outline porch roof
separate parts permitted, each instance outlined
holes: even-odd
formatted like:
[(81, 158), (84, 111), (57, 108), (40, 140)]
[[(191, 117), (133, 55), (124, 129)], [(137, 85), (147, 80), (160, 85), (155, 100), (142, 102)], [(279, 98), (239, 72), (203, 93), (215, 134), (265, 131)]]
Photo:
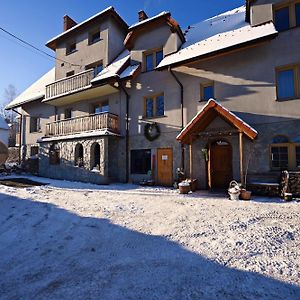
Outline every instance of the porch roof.
[(207, 103), (187, 125), (181, 132), (177, 137), (177, 140), (184, 144), (191, 144), (192, 141), (195, 140), (197, 135), (202, 131), (218, 116), (222, 118), (225, 121), (245, 134), (249, 139), (253, 140), (258, 136), (258, 132), (248, 124), (227, 109), (215, 100), (211, 98)]

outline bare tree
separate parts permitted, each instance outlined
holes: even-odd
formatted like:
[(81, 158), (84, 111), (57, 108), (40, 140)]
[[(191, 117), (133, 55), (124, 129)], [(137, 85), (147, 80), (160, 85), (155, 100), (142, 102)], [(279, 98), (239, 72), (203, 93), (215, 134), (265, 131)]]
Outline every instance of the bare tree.
[(9, 84), (7, 88), (4, 91), (4, 95), (0, 105), (0, 115), (4, 117), (8, 122), (13, 122), (15, 118), (15, 113), (14, 113), (11, 111), (6, 111), (5, 109), (6, 105), (10, 103), (12, 101), (17, 97), (17, 91), (16, 87), (12, 84)]

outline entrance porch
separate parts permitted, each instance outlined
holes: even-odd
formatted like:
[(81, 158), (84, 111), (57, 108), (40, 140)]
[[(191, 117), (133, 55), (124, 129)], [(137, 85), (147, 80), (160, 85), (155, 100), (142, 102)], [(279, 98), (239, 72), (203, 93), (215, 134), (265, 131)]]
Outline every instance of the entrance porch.
[(256, 130), (213, 99), (212, 98), (182, 131), (177, 137), (177, 140), (184, 145), (188, 145), (188, 167), (189, 177), (198, 179), (199, 188), (204, 189), (226, 189), (231, 180), (236, 180), (244, 184), (244, 178), (249, 152), (258, 134)]

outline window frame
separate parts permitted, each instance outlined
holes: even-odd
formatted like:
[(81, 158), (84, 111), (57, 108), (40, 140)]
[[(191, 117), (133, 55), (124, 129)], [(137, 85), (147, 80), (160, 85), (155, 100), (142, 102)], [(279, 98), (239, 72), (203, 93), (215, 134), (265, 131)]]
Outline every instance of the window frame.
[(288, 149), (288, 165), (287, 170), (294, 171), (299, 171), (300, 169), (300, 165), (299, 167), (297, 166), (296, 155), (296, 147), (300, 147), (300, 143), (296, 143), (289, 141), (291, 142), (281, 143), (271, 143), (269, 146), (269, 155), (270, 165), (270, 169), (274, 171), (280, 171), (283, 169), (279, 167), (273, 167), (272, 162), (272, 148), (287, 147)]
[[(73, 118), (72, 114), (73, 112), (73, 108), (71, 107), (67, 107), (69, 108), (65, 108), (64, 111), (64, 120), (69, 120)], [(70, 118), (66, 118), (66, 111), (69, 111), (70, 113)]]
[[(108, 98), (107, 100), (104, 100), (100, 102), (96, 102), (91, 104), (90, 109), (90, 115), (97, 115), (105, 113), (109, 113), (109, 109), (110, 107)], [(102, 111), (98, 113), (95, 112), (96, 107), (101, 107), (101, 111), (102, 110), (104, 106), (108, 106), (108, 111)], [(106, 104), (108, 105), (105, 105)]]
[[(154, 94), (146, 96), (144, 96), (144, 109), (143, 118), (145, 119), (149, 119), (165, 117), (166, 116), (165, 113), (165, 95), (162, 91), (162, 93)], [(157, 115), (157, 98), (161, 97), (162, 95), (164, 99), (164, 114), (162, 115)], [(149, 99), (153, 99), (153, 116), (147, 116), (147, 100)]]
[[(66, 56), (74, 53), (77, 52), (77, 45), (76, 41), (71, 41), (73, 42), (68, 42), (66, 45)], [(71, 46), (74, 46), (75, 44), (75, 48), (72, 50), (71, 51)]]
[[(295, 64), (291, 64), (287, 65), (278, 67), (275, 68), (276, 88), (276, 97), (277, 101), (282, 101), (299, 99), (300, 97), (300, 63), (293, 63)], [(280, 98), (279, 95), (279, 72), (285, 71), (289, 71), (287, 70), (293, 70), (294, 74), (294, 81), (295, 95), (294, 97), (290, 97)]]
[[(152, 49), (143, 53), (143, 72), (151, 72), (155, 70), (158, 64), (157, 63), (157, 53), (162, 51), (163, 56), (162, 60), (164, 57), (164, 51), (163, 47), (158, 48)], [(150, 56), (148, 55), (152, 55), (153, 70), (147, 70), (147, 56)]]
[[(38, 117), (34, 116), (30, 116), (29, 132), (32, 133), (40, 133), (41, 131), (41, 119), (38, 115)], [(37, 120), (35, 122), (36, 124), (33, 129), (33, 120)]]
[[(130, 152), (130, 174), (133, 175), (148, 175), (149, 170), (150, 171), (152, 171), (152, 153), (151, 149), (147, 148), (143, 149), (131, 149)], [(137, 152), (138, 151), (150, 152), (150, 162), (147, 163), (150, 163), (150, 168), (147, 172), (147, 173), (133, 172), (133, 152)], [(136, 171), (135, 169), (134, 171)]]
[(75, 71), (74, 70), (70, 70), (72, 71), (66, 72), (66, 78), (67, 78), (71, 77), (75, 75)]
[(98, 74), (96, 69), (100, 66), (102, 66), (102, 68), (101, 72), (104, 68), (103, 60), (100, 60), (98, 61), (88, 65), (86, 65), (85, 69), (88, 70), (89, 70), (93, 69), (94, 71), (94, 76), (97, 76), (100, 72)]
[(201, 83), (200, 86), (200, 102), (204, 102), (209, 100), (210, 99), (206, 100), (205, 101), (204, 94), (204, 89), (211, 86), (213, 87), (213, 91), (214, 97), (212, 98), (215, 98), (215, 83), (214, 81), (210, 81), (210, 82)]
[(279, 31), (280, 32), (284, 32), (290, 30), (290, 29), (299, 27), (298, 25), (297, 27), (296, 16), (296, 4), (300, 3), (300, 0), (293, 0), (295, 1), (288, 0), (290, 1), (285, 1), (277, 4), (273, 4), (273, 17), (275, 28), (276, 26), (276, 11), (277, 11), (284, 8), (289, 8), (289, 28), (285, 30)]
[[(101, 32), (100, 27), (98, 30), (98, 28), (94, 30), (90, 32), (89, 31), (88, 38), (88, 45), (92, 45), (98, 43), (100, 40), (101, 42)], [(95, 40), (92, 40), (92, 37), (96, 34), (98, 34), (99, 32), (99, 38)]]

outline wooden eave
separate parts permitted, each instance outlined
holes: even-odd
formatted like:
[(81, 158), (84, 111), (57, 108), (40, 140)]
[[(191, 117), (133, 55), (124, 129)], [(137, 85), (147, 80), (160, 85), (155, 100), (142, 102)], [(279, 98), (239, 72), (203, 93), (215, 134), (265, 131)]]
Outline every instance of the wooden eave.
[(130, 29), (124, 41), (124, 45), (127, 49), (131, 50), (133, 47), (134, 42), (137, 37), (144, 33), (157, 28), (160, 26), (164, 25), (168, 25), (170, 28), (172, 32), (176, 32), (179, 36), (183, 44), (185, 42), (185, 38), (183, 33), (178, 23), (172, 18), (171, 17), (170, 13), (167, 14), (159, 17), (158, 17), (145, 23)]
[(258, 133), (251, 126), (244, 122), (234, 114), (230, 112), (214, 100), (212, 98), (204, 107), (195, 117), (181, 132), (177, 137), (177, 140), (184, 144), (191, 144), (197, 137), (200, 132), (204, 131), (207, 126), (218, 116), (222, 118), (226, 122), (237, 129), (239, 131), (245, 134), (249, 139), (254, 140), (257, 136)]

